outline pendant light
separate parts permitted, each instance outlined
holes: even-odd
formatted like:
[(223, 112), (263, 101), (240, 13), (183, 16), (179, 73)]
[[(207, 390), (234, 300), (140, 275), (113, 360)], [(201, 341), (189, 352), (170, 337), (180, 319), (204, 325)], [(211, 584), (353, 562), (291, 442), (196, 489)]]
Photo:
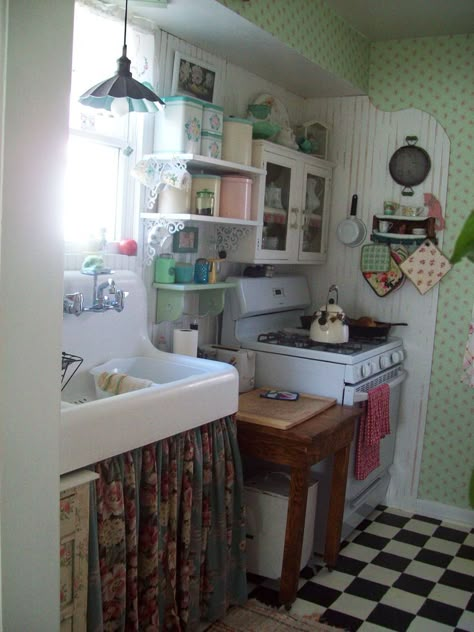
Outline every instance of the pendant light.
[(108, 110), (118, 115), (122, 115), (132, 112), (155, 112), (164, 108), (166, 104), (146, 85), (134, 79), (130, 70), (131, 62), (127, 55), (126, 34), (127, 30), (128, 0), (125, 0), (124, 39), (122, 55), (117, 61), (118, 65), (116, 75), (90, 88), (79, 98), (79, 102), (83, 105), (95, 108)]

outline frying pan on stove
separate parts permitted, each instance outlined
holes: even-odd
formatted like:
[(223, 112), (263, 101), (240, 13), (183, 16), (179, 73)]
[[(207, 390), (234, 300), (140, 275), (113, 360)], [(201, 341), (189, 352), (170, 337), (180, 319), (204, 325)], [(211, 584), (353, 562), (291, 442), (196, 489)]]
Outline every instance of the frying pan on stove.
[(405, 322), (397, 323), (388, 323), (376, 321), (374, 326), (368, 326), (355, 324), (351, 324), (351, 319), (348, 319), (349, 331), (349, 336), (354, 339), (358, 338), (373, 339), (386, 339), (392, 326), (406, 326), (409, 324)]
[(350, 217), (340, 222), (336, 230), (337, 237), (341, 243), (350, 247), (357, 247), (364, 241), (367, 233), (367, 229), (364, 223), (356, 217), (358, 198), (357, 193), (352, 196), (350, 215)]

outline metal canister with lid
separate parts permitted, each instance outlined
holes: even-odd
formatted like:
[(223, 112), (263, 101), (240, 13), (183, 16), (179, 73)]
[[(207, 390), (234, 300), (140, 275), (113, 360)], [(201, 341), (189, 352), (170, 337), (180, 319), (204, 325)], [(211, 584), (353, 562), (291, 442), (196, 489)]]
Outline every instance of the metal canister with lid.
[(201, 215), (212, 216), (214, 213), (214, 202), (215, 204), (214, 192), (207, 189), (202, 189), (204, 190), (197, 191), (196, 195), (195, 210), (196, 214)]

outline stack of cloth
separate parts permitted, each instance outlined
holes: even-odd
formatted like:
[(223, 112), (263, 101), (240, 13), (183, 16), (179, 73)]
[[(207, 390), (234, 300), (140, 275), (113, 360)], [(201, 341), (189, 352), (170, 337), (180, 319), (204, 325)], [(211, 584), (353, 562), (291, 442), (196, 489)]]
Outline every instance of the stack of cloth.
[(388, 384), (382, 384), (369, 391), (366, 411), (360, 420), (357, 440), (354, 473), (356, 480), (364, 480), (374, 470), (380, 465), (380, 443), (381, 439), (390, 433), (390, 388)]
[(97, 378), (97, 386), (102, 390), (108, 393), (116, 395), (149, 387), (154, 383), (150, 380), (136, 378), (122, 373), (108, 372), (101, 372)]

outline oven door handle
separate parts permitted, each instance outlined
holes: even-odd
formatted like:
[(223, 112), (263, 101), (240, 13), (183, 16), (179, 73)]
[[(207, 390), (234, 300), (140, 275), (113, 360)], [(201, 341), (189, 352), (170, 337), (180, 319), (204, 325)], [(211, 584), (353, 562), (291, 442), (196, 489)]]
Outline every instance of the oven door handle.
[[(402, 368), (397, 376), (397, 377), (387, 383), (391, 389), (399, 385), (405, 380), (407, 376), (407, 372)], [(353, 398), (353, 402), (354, 404), (363, 402), (368, 400), (368, 393), (360, 391), (361, 392), (355, 392)]]

